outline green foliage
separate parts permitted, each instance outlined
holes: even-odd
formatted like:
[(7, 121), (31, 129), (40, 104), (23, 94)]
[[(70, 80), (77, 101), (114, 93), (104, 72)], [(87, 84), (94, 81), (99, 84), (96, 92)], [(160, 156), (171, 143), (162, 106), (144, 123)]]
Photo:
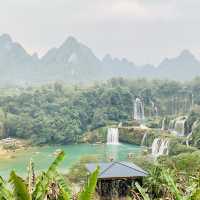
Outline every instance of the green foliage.
[(196, 151), (197, 149), (197, 148), (189, 146), (188, 148), (186, 145), (181, 144), (179, 140), (171, 140), (170, 145), (168, 146), (170, 146), (169, 150), (169, 154), (170, 156), (174, 155), (178, 155), (182, 153), (192, 153)]
[(0, 177), (0, 200), (13, 200), (14, 198), (12, 192), (8, 190), (6, 186), (7, 186), (4, 180)]
[(182, 200), (182, 198), (179, 190), (178, 189), (176, 184), (170, 175), (166, 172), (165, 173), (163, 169), (162, 174), (167, 183), (170, 190), (171, 190), (172, 194), (174, 194), (175, 198), (175, 200)]
[(68, 174), (67, 175), (70, 181), (70, 182), (79, 183), (85, 181), (85, 177), (87, 176), (87, 171), (85, 167), (85, 165), (92, 162), (93, 163), (97, 163), (98, 160), (96, 156), (83, 156), (82, 158), (73, 165), (72, 166), (70, 169)]
[(147, 192), (139, 185), (140, 184), (136, 182), (135, 185), (138, 190), (142, 196), (144, 200), (150, 200), (149, 196), (147, 196), (149, 195), (145, 193)]
[(148, 189), (147, 190), (153, 200), (154, 198), (157, 199), (161, 198), (166, 195), (168, 196), (166, 197), (171, 197), (169, 189), (165, 179), (163, 176), (163, 167), (161, 165), (157, 164), (156, 164), (152, 166), (149, 171), (149, 176), (145, 178), (144, 186)]
[(31, 200), (31, 196), (28, 190), (28, 188), (24, 180), (20, 177), (16, 175), (14, 171), (12, 171), (10, 175), (10, 181), (13, 187), (13, 192), (15, 200)]
[(99, 172), (99, 167), (97, 167), (97, 169), (91, 174), (89, 178), (88, 183), (87, 182), (82, 192), (81, 191), (78, 197), (78, 200), (88, 200), (92, 199), (93, 194), (94, 194), (97, 182), (97, 180)]
[[(29, 165), (29, 170), (28, 183), (20, 177), (13, 171), (11, 172), (9, 181), (12, 186), (13, 190), (10, 190), (10, 187), (7, 187), (6, 184), (0, 176), (0, 200), (42, 200), (46, 199), (51, 200), (71, 200), (72, 198), (71, 192), (69, 188), (68, 183), (65, 179), (61, 174), (57, 172), (57, 168), (60, 163), (64, 157), (64, 153), (60, 152), (58, 156), (48, 168), (47, 172), (43, 172), (40, 176), (37, 177), (37, 183), (31, 185), (30, 177), (32, 177), (34, 173), (33, 165), (31, 161)], [(99, 172), (99, 167), (89, 177), (88, 181), (85, 185), (82, 190), (78, 195), (78, 200), (89, 200), (93, 197), (95, 190), (98, 176)]]
[(120, 141), (127, 143), (141, 145), (141, 142), (143, 137), (146, 132), (147, 134), (147, 135), (144, 146), (151, 146), (155, 138), (160, 136), (161, 135), (160, 132), (154, 131), (149, 130), (149, 131), (144, 130), (140, 129), (130, 128), (122, 128), (120, 129), (119, 130), (120, 134), (119, 137)]
[(97, 142), (105, 143), (107, 139), (107, 127), (102, 127), (91, 131), (84, 134), (81, 141), (84, 142), (92, 143), (93, 144)]
[[(194, 96), (194, 103), (200, 102), (200, 97), (196, 91), (199, 91), (198, 81), (195, 80), (189, 83), (180, 83), (172, 81), (160, 81), (158, 80), (148, 81), (144, 79), (135, 80), (111, 79), (106, 83), (98, 84), (91, 86), (69, 86), (59, 83), (51, 84), (38, 87), (21, 88), (17, 88), (17, 93), (15, 88), (9, 88), (1, 89), (0, 104), (0, 120), (3, 124), (2, 135), (6, 136), (25, 138), (31, 138), (33, 142), (37, 144), (52, 143), (62, 143), (64, 144), (76, 142), (84, 133), (107, 125), (108, 121), (123, 122), (132, 119), (133, 104), (133, 100), (136, 96), (140, 96), (144, 99), (145, 105), (145, 113), (147, 117), (151, 111), (151, 100), (159, 107), (160, 114), (166, 115), (168, 112), (168, 105), (172, 97), (177, 95), (181, 96), (183, 92), (187, 94), (193, 92)], [(150, 127), (158, 127), (158, 122), (149, 122)]]
[(56, 171), (57, 168), (60, 163), (64, 158), (64, 152), (60, 152), (56, 159), (53, 162), (48, 169), (47, 172), (42, 174), (37, 181), (37, 183), (35, 187), (35, 189), (33, 193), (33, 199), (36, 200), (43, 200), (47, 193), (49, 184), (52, 179), (54, 178)]
[(200, 152), (198, 151), (196, 151), (192, 153), (186, 153), (180, 154), (171, 158), (175, 165), (177, 170), (181, 171), (185, 171), (188, 175), (190, 174), (194, 174), (198, 172), (200, 164)]
[(58, 199), (61, 200), (70, 200), (72, 195), (71, 196), (71, 192), (69, 188), (68, 184), (64, 178), (63, 176), (56, 172), (55, 174), (56, 178), (57, 183), (58, 182), (60, 190), (60, 193)]

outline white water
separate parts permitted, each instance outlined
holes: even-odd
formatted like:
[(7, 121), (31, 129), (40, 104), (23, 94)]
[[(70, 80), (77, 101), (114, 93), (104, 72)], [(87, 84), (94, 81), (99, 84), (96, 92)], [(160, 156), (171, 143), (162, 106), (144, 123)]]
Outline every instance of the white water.
[(152, 116), (158, 116), (158, 109), (154, 102), (152, 101), (151, 100), (152, 113), (151, 112)]
[(152, 144), (152, 153), (153, 157), (157, 158), (158, 156), (163, 155), (168, 155), (169, 151), (168, 149), (169, 143), (169, 139), (165, 138), (155, 138)]
[(145, 141), (147, 137), (147, 133), (144, 133), (141, 143), (141, 146), (144, 146)]
[(186, 143), (187, 147), (189, 147), (189, 143), (192, 138), (192, 135), (194, 130), (198, 125), (199, 121), (198, 120), (193, 123), (191, 132), (187, 135), (186, 139)]
[(145, 129), (145, 130), (149, 129), (146, 125), (142, 124), (140, 125), (140, 129)]
[(122, 127), (122, 123), (121, 121), (118, 125), (118, 127)]
[(190, 139), (192, 136), (193, 132), (192, 132), (190, 133), (189, 133), (186, 139), (186, 146), (189, 147), (189, 143)]
[(164, 117), (162, 121), (162, 125), (161, 130), (165, 130), (166, 126), (165, 125), (166, 118)]
[(170, 120), (169, 125), (169, 129), (168, 127), (169, 131), (174, 131), (175, 121), (176, 120)]
[(108, 128), (107, 139), (107, 144), (118, 145), (119, 143), (119, 133), (118, 128)]
[(134, 104), (134, 119), (138, 121), (143, 121), (145, 117), (144, 114), (144, 106), (142, 100), (140, 98), (136, 98)]
[(185, 132), (185, 127), (186, 119), (180, 119), (182, 120), (177, 120), (175, 123), (175, 125), (174, 130), (177, 136), (184, 136)]

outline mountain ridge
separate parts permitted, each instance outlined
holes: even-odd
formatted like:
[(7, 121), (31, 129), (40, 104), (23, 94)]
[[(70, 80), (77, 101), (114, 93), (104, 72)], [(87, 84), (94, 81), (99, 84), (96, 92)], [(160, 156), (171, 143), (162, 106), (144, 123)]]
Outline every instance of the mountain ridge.
[(120, 59), (118, 58), (114, 58), (109, 54), (105, 55), (101, 60), (96, 56), (90, 48), (80, 42), (72, 36), (68, 37), (59, 47), (49, 49), (45, 55), (39, 58), (36, 52), (32, 56), (24, 49), (20, 43), (14, 42), (8, 33), (0, 36), (0, 84), (4, 84), (8, 83), (12, 84), (39, 83), (43, 83), (51, 81), (64, 81), (70, 83), (88, 82), (98, 80), (106, 80), (114, 77), (135, 78), (153, 78), (166, 79), (179, 80), (183, 81), (192, 79), (196, 76), (200, 75), (200, 61), (188, 50), (183, 50), (177, 57), (171, 58), (166, 58), (157, 66), (148, 64), (140, 66), (124, 58)]

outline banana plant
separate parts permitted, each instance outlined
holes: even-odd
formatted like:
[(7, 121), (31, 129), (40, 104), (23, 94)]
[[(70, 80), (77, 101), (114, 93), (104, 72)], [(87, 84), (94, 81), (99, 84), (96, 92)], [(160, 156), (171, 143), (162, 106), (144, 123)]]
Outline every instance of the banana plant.
[(17, 176), (15, 172), (13, 170), (10, 175), (10, 180), (8, 181), (12, 184), (13, 188), (13, 192), (14, 198), (16, 200), (31, 200), (32, 198), (31, 199), (31, 194), (29, 193), (27, 184), (25, 182), (21, 177)]
[[(11, 189), (7, 186), (4, 180), (0, 176), (0, 200), (44, 200), (48, 199), (59, 200), (72, 200), (71, 192), (63, 176), (59, 172), (58, 174), (57, 168), (60, 163), (64, 158), (64, 152), (61, 152), (53, 162), (50, 166), (46, 172), (42, 172), (42, 174), (36, 178), (34, 171), (34, 165), (32, 161), (30, 161), (28, 169), (28, 181), (26, 181), (19, 176), (13, 171), (12, 171), (10, 175), (9, 182), (13, 188)], [(88, 181), (85, 185), (82, 191), (78, 195), (78, 200), (91, 200), (95, 191), (97, 180), (99, 172), (99, 168), (97, 168), (90, 176)], [(51, 197), (48, 196), (51, 191)]]
[(58, 165), (63, 161), (64, 157), (64, 153), (63, 151), (59, 153), (57, 157), (50, 166), (47, 171), (48, 172), (43, 172), (41, 176), (39, 176), (39, 177), (36, 184), (35, 188), (32, 194), (32, 199), (35, 200), (44, 200), (44, 199), (48, 192), (48, 188), (51, 181), (54, 179)]
[(78, 196), (78, 200), (88, 200), (92, 199), (93, 194), (95, 191), (96, 186), (99, 172), (99, 167), (97, 167), (97, 169), (91, 174), (89, 178), (88, 183), (86, 183), (82, 192), (80, 192), (80, 194)]
[(5, 181), (4, 181), (2, 177), (0, 177), (0, 200), (14, 200), (14, 199), (13, 195), (11, 191), (7, 189), (7, 185)]
[(144, 188), (143, 188), (139, 185), (140, 184), (136, 182), (135, 185), (138, 190), (143, 198), (145, 200), (150, 200), (150, 199)]
[[(198, 177), (193, 178), (193, 182), (190, 188), (190, 192), (187, 195), (182, 193), (177, 186), (177, 185), (173, 179), (169, 174), (169, 173), (163, 170), (162, 171), (162, 175), (164, 179), (165, 180), (170, 192), (172, 193), (174, 197), (173, 199), (176, 200), (199, 200), (200, 198), (200, 175), (199, 173)], [(141, 187), (138, 183), (135, 183), (136, 187), (140, 193), (144, 200), (150, 200), (150, 199), (145, 189)]]
[(171, 192), (175, 197), (175, 200), (199, 200), (200, 198), (200, 176), (194, 179), (198, 180), (196, 181), (198, 182), (193, 184), (194, 186), (192, 187), (192, 191), (187, 195), (181, 193), (181, 192), (178, 188), (176, 184), (172, 178), (169, 174), (163, 171), (163, 175), (168, 185)]

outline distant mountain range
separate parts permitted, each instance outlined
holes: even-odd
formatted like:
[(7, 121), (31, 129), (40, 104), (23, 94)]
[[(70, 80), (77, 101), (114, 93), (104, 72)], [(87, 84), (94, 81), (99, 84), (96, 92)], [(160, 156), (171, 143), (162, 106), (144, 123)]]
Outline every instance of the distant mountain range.
[(30, 56), (19, 43), (14, 42), (9, 35), (4, 34), (0, 36), (0, 84), (20, 84), (42, 83), (54, 81), (63, 81), (69, 83), (83, 83), (98, 80), (106, 80), (113, 77), (138, 78), (143, 78), (141, 77), (150, 78), (168, 79), (177, 80), (189, 80), (199, 75), (200, 77), (200, 61), (197, 60), (192, 53), (187, 50), (182, 51), (179, 56), (170, 59), (166, 58), (157, 67), (150, 65), (139, 66), (131, 62), (124, 58), (123, 59), (113, 58), (109, 55), (107, 55), (101, 60), (95, 56), (91, 49), (79, 42), (74, 37), (70, 37), (59, 47), (50, 49), (41, 59), (35, 54)]

